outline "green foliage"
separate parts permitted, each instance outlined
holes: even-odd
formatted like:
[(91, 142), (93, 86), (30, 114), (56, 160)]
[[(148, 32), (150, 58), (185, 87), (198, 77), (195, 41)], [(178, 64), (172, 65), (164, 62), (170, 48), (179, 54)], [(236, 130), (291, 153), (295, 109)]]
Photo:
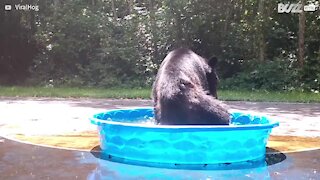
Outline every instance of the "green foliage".
[(221, 83), (221, 88), (226, 89), (239, 89), (256, 90), (260, 89), (273, 90), (273, 91), (278, 90), (295, 90), (299, 81), (299, 74), (295, 68), (293, 68), (292, 64), (289, 60), (277, 59), (272, 60), (274, 61), (269, 61), (262, 63), (257, 61), (251, 62), (247, 66), (246, 71), (238, 73), (236, 76), (227, 79)]
[(305, 63), (303, 68), (300, 73), (301, 79), (303, 79), (300, 84), (300, 87), (304, 89), (315, 93), (319, 93), (320, 91), (320, 52), (319, 52), (316, 57), (308, 59), (307, 60)]
[[(37, 12), (19, 13), (23, 11), (15, 11), (10, 14), (4, 11), (0, 11), (0, 22), (1, 26), (0, 35), (0, 46), (5, 50), (0, 52), (0, 84), (19, 84), (40, 85), (49, 87), (56, 86), (119, 87), (127, 88), (150, 86), (162, 60), (170, 50), (180, 47), (188, 47), (204, 57), (217, 56), (219, 60), (218, 72), (221, 80), (221, 87), (225, 89), (258, 89), (290, 91), (294, 89), (319, 92), (319, 71), (320, 67), (319, 50), (320, 38), (318, 33), (320, 29), (319, 11), (306, 13), (305, 52), (305, 61), (303, 67), (297, 66), (298, 32), (298, 14), (280, 14), (276, 12), (279, 0), (247, 0), (243, 1), (219, 0), (179, 0), (175, 1), (169, 0), (160, 1), (156, 0), (112, 0), (108, 1), (92, 0), (59, 0), (51, 1), (29, 0), (30, 4), (39, 4), (41, 10)], [(17, 48), (20, 53), (13, 52)], [(21, 1), (13, 0), (18, 3)]]
[(17, 0), (12, 0), (8, 1), (0, 1), (0, 8), (1, 6), (0, 15), (0, 84), (12, 85), (15, 84), (23, 84), (24, 80), (29, 74), (28, 69), (32, 63), (33, 59), (38, 53), (37, 45), (34, 37), (35, 27), (35, 22), (33, 21), (36, 17), (32, 14), (29, 14), (23, 11), (5, 11), (3, 7), (7, 4), (12, 4), (22, 2)]
[(132, 79), (138, 79), (138, 72), (136, 68), (138, 53), (136, 44), (137, 40), (133, 35), (136, 27), (133, 21), (122, 19), (118, 21), (114, 21), (107, 13), (103, 11), (104, 6), (99, 8), (87, 6), (86, 1), (79, 0), (77, 1), (68, 1), (55, 12), (49, 16), (44, 17), (46, 24), (41, 24), (36, 35), (39, 42), (42, 46), (42, 53), (37, 56), (34, 61), (34, 65), (31, 69), (32, 75), (30, 82), (41, 83), (47, 84), (49, 81), (53, 85), (86, 86), (99, 86), (103, 87), (118, 86), (124, 83), (131, 85)]
[(241, 72), (234, 76), (226, 79), (221, 82), (220, 87), (223, 89), (231, 89), (260, 90), (266, 90), (273, 91), (277, 90), (292, 91), (306, 91), (310, 92), (319, 93), (320, 89), (320, 68), (319, 70), (320, 65), (319, 56), (318, 59), (307, 59), (303, 69), (298, 69), (294, 67), (295, 62), (290, 61), (289, 59), (279, 59), (277, 58), (272, 61), (267, 61), (262, 63), (257, 61), (246, 64), (246, 70)]

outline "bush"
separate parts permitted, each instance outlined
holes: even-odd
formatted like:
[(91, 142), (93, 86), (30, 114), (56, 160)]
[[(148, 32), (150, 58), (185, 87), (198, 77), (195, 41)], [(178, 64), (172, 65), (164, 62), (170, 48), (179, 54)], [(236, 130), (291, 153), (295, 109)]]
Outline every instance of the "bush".
[(268, 61), (261, 63), (257, 61), (250, 61), (251, 66), (248, 67), (246, 71), (241, 72), (234, 76), (226, 79), (222, 81), (220, 87), (223, 89), (244, 89), (255, 90), (259, 89), (270, 90), (292, 90), (296, 89), (299, 82), (299, 72), (292, 66), (292, 62), (288, 60), (278, 59), (278, 58), (271, 61)]
[[(147, 78), (138, 75), (142, 74), (138, 69), (138, 60), (141, 58), (137, 47), (138, 38), (134, 36), (137, 26), (134, 19), (129, 20), (125, 19), (114, 21), (103, 8), (96, 8), (86, 5), (86, 1), (79, 0), (77, 1), (69, 1), (53, 14), (45, 19), (48, 23), (39, 25), (36, 35), (38, 42), (42, 47), (41, 51), (34, 60), (33, 65), (30, 69), (31, 74), (28, 83), (37, 85), (68, 86), (84, 86), (107, 87), (122, 86), (123, 83), (126, 86), (132, 86), (133, 77), (142, 82)], [(136, 82), (133, 84), (142, 84)]]
[(301, 79), (304, 81), (301, 81), (300, 86), (303, 90), (311, 91), (312, 92), (319, 93), (320, 89), (320, 51), (315, 58), (310, 58), (306, 60), (303, 68), (300, 73)]

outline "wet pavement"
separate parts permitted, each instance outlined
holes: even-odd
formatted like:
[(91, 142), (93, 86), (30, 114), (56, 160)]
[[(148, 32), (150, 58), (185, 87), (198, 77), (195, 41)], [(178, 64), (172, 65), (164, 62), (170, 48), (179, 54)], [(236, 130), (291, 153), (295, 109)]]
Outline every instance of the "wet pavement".
[[(85, 151), (67, 150), (44, 147), (16, 142), (4, 138), (0, 138), (1, 143), (0, 158), (0, 179), (6, 180), (47, 179), (88, 179), (92, 180), (113, 179), (118, 180), (125, 179), (218, 179), (309, 179), (320, 179), (320, 150), (307, 151), (294, 153), (289, 153), (285, 154), (285, 159), (281, 158), (279, 163), (276, 157), (274, 161), (269, 160), (269, 163), (273, 165), (263, 164), (257, 167), (246, 168), (246, 167), (230, 170), (179, 170), (160, 168), (147, 167), (124, 164), (112, 162), (95, 157), (93, 153)], [(268, 154), (267, 157), (271, 158), (277, 156), (274, 154)]]
[[(152, 106), (152, 102), (149, 100), (119, 100), (89, 99), (35, 98), (0, 98), (0, 130), (4, 132), (3, 126), (21, 126), (26, 127), (19, 133), (32, 135), (35, 134), (54, 134), (67, 131), (72, 132), (89, 130), (93, 130), (97, 129), (86, 120), (94, 114), (110, 109)], [(235, 102), (226, 102), (231, 109), (249, 112), (262, 113), (271, 117), (280, 122), (281, 126), (274, 129), (272, 133), (274, 135), (305, 136), (310, 137), (320, 137), (320, 103), (314, 103), (307, 104), (301, 103), (281, 103), (259, 102)], [(44, 128), (45, 125), (52, 128)]]
[[(266, 161), (258, 166), (254, 167), (246, 167), (224, 170), (179, 170), (137, 166), (107, 161), (99, 157), (96, 152), (60, 149), (47, 147), (24, 143), (14, 140), (10, 134), (13, 130), (16, 134), (32, 135), (49, 135), (67, 132), (74, 132), (95, 131), (96, 127), (90, 124), (87, 118), (106, 109), (133, 107), (152, 106), (151, 100), (114, 100), (92, 99), (69, 99), (35, 98), (0, 98), (0, 137), (0, 172), (0, 179), (23, 179), (140, 179), (320, 179), (320, 149), (316, 147), (311, 150), (301, 150), (289, 153), (273, 152), (268, 153)], [(243, 102), (226, 102), (232, 109), (251, 112), (259, 112), (270, 116), (281, 122), (280, 126), (272, 131), (272, 135), (314, 137), (320, 137), (320, 104), (265, 103)]]

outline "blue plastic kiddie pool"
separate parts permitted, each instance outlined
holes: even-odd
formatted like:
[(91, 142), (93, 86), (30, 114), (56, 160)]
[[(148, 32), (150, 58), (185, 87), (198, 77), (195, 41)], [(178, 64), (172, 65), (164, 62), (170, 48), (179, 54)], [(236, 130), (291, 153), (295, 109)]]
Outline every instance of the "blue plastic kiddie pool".
[(131, 163), (141, 165), (168, 167), (184, 166), (188, 167), (204, 167), (212, 165), (216, 166), (220, 164), (228, 165), (233, 163), (238, 164), (244, 162), (265, 160), (266, 146), (271, 129), (280, 124), (264, 116), (237, 112), (232, 112), (232, 116), (231, 125), (157, 125), (153, 123), (154, 113), (153, 108), (136, 108), (132, 109), (124, 109), (110, 110), (102, 113), (96, 114), (90, 119), (92, 123), (98, 126), (100, 141), (100, 146), (103, 154), (110, 159), (126, 163)]

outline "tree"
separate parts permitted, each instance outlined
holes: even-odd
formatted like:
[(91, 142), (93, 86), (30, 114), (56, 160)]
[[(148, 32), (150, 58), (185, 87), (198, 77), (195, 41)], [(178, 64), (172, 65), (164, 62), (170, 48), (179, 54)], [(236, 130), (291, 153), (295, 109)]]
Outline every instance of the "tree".
[(265, 23), (265, 18), (264, 7), (265, 5), (264, 0), (259, 0), (257, 17), (259, 22), (258, 25), (258, 44), (259, 54), (258, 58), (260, 62), (263, 62), (265, 59), (265, 47), (266, 49), (264, 33)]
[[(3, 84), (8, 85), (23, 84), (25, 79), (29, 76), (28, 70), (32, 63), (33, 58), (35, 57), (38, 52), (38, 47), (35, 40), (34, 36), (33, 36), (36, 30), (36, 25), (35, 27), (36, 19), (35, 17), (37, 12), (11, 11), (5, 11), (3, 8), (6, 3), (4, 1), (0, 1), (0, 7), (2, 8), (0, 12), (0, 78), (0, 85)], [(10, 1), (10, 3), (14, 4), (20, 1)]]
[[(218, 72), (223, 82), (227, 78), (233, 78), (232, 84), (242, 83), (246, 87), (280, 89), (302, 88), (307, 89), (316, 89), (320, 80), (317, 75), (320, 68), (319, 58), (320, 30), (319, 11), (297, 14), (288, 13), (281, 14), (275, 13), (278, 0), (243, 0), (239, 1), (229, 0), (163, 0), (127, 0), (123, 1), (115, 0), (54, 0), (48, 1), (28, 0), (34, 4), (39, 4), (41, 10), (37, 12), (12, 11), (12, 12), (0, 11), (0, 83), (22, 84), (28, 78), (30, 83), (37, 85), (43, 85), (53, 81), (55, 85), (96, 86), (108, 87), (113, 86), (140, 86), (151, 85), (154, 77), (161, 62), (168, 52), (179, 47), (187, 47), (204, 57), (217, 56), (219, 60)], [(282, 70), (283, 74), (279, 76), (274, 75), (275, 70)], [(22, 0), (11, 0), (20, 4)], [(289, 78), (279, 78), (283, 75)]]
[(116, 23), (117, 18), (118, 18), (115, 5), (115, 1), (114, 3), (115, 0), (111, 0), (111, 3), (113, 15), (114, 20)]
[[(302, 9), (302, 11), (299, 15), (299, 24), (298, 41), (298, 61), (300, 68), (303, 68), (304, 62), (304, 56), (305, 38), (305, 32), (306, 24), (305, 26), (306, 20), (305, 13)], [(304, 7), (306, 3), (306, 0), (301, 0), (301, 4), (303, 8)]]

